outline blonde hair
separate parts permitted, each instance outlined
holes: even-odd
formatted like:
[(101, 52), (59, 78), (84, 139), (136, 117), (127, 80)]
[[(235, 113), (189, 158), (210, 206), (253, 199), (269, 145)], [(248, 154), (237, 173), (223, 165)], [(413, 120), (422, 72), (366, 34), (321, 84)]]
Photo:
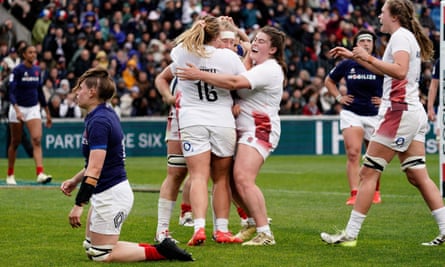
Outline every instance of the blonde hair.
[(204, 44), (205, 45), (209, 43), (216, 38), (218, 38), (220, 31), (220, 24), (218, 19), (210, 15), (206, 15), (199, 19), (193, 24), (191, 28), (184, 32), (175, 39), (175, 44), (178, 44), (182, 43), (183, 47), (188, 51), (200, 57), (208, 57), (207, 53), (206, 55)]

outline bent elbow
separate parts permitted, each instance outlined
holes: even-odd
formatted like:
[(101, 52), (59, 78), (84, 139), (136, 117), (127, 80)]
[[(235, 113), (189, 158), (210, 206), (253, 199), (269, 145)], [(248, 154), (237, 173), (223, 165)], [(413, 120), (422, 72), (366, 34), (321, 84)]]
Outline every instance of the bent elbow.
[(407, 74), (405, 73), (397, 73), (392, 77), (398, 80), (402, 80), (406, 79)]

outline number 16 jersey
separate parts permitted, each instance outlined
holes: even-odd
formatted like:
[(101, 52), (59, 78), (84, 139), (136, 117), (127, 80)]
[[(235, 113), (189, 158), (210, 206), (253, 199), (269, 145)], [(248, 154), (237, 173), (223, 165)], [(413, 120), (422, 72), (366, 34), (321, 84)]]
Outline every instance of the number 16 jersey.
[[(233, 100), (229, 90), (216, 87), (199, 80), (179, 80), (177, 87), (178, 91), (177, 94), (176, 107), (179, 125), (181, 129), (185, 127), (200, 125), (209, 126), (215, 126), (235, 128), (235, 122), (232, 112)], [(188, 62), (198, 67), (200, 70), (215, 73), (232, 74), (236, 75), (245, 71), (245, 68), (239, 57), (231, 50), (206, 45), (205, 47), (208, 57), (200, 57), (187, 51), (181, 44), (172, 49), (171, 55), (173, 62), (171, 65), (172, 74), (176, 72), (176, 67), (186, 67)]]

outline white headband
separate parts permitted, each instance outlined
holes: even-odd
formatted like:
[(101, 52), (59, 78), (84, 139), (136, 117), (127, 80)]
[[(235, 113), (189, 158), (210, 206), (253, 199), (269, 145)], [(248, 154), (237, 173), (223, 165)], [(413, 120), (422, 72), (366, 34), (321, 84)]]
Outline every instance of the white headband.
[(357, 41), (365, 40), (369, 40), (373, 41), (373, 36), (371, 34), (365, 33), (367, 34), (361, 34), (357, 37)]
[(235, 33), (231, 31), (221, 31), (220, 34), (220, 38), (223, 39), (235, 39)]

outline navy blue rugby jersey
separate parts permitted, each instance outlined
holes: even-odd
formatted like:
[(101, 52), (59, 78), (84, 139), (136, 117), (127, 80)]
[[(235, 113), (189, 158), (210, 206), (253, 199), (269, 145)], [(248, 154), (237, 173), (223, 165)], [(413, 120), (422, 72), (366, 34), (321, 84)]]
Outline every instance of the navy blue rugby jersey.
[(344, 77), (346, 81), (347, 91), (347, 95), (353, 95), (355, 100), (349, 105), (343, 105), (343, 109), (348, 110), (360, 116), (373, 116), (378, 114), (378, 108), (373, 105), (370, 98), (374, 96), (382, 97), (383, 76), (377, 75), (371, 72), (353, 60), (344, 60), (329, 72), (329, 77), (336, 82), (339, 82)]
[(11, 104), (17, 104), (24, 107), (31, 107), (36, 105), (40, 102), (41, 106), (44, 107), (47, 105), (43, 92), (42, 87), (42, 82), (40, 79), (40, 68), (37, 66), (33, 66), (29, 68), (22, 63), (17, 66), (11, 73), (9, 79), (9, 97)]
[(85, 129), (83, 133), (82, 144), (82, 150), (86, 162), (84, 167), (88, 166), (90, 151), (97, 149), (101, 149), (106, 150), (106, 155), (104, 163), (97, 186), (96, 187), (94, 193), (99, 193), (127, 179), (124, 160), (125, 160), (125, 155), (124, 136), (119, 119), (114, 110), (105, 104), (100, 104), (91, 112), (85, 117)]

